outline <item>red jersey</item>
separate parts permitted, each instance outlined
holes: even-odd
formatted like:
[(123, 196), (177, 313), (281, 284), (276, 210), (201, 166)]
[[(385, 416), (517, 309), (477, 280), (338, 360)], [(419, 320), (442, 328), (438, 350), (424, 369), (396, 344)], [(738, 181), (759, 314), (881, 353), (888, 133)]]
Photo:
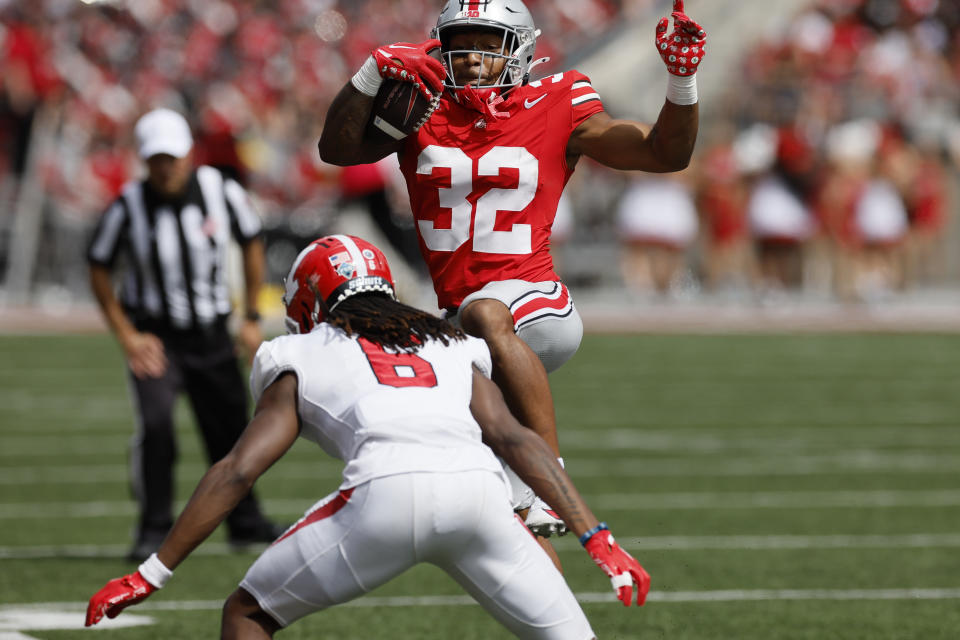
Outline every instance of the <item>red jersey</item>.
[(584, 121), (604, 108), (586, 75), (569, 70), (513, 89), (495, 110), (510, 113), (508, 118), (489, 118), (445, 95), (435, 113), (417, 133), (407, 137), (400, 153), (400, 166), (407, 184), (422, 253), (432, 277), (440, 308), (456, 307), (469, 294), (494, 281), (517, 279), (532, 281), (557, 280), (549, 250), (549, 236), (562, 190), (573, 172), (566, 162), (566, 147), (572, 131)]

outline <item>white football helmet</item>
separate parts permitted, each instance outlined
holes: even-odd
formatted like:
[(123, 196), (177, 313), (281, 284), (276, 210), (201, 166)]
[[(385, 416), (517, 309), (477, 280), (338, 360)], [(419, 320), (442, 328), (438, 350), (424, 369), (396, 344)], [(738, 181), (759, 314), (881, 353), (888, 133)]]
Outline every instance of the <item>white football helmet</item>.
[[(504, 58), (505, 62), (503, 71), (495, 84), (483, 85), (483, 89), (496, 88), (504, 92), (527, 81), (533, 62), (536, 40), (541, 32), (535, 26), (530, 12), (521, 0), (449, 0), (442, 9), (435, 28), (431, 32), (431, 37), (442, 41), (441, 51), (448, 72), (444, 85), (450, 89), (461, 89), (466, 85), (458, 85), (452, 73), (452, 54), (477, 53), (483, 57)], [(489, 30), (502, 33), (503, 45), (499, 53), (469, 50), (449, 50), (450, 35), (460, 30)], [(479, 88), (479, 81), (475, 87)]]

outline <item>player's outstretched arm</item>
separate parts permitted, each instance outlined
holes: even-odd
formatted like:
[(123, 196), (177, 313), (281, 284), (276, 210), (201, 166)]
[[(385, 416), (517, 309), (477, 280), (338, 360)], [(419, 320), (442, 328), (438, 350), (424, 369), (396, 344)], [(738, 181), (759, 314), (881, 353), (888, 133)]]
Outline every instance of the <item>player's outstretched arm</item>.
[(696, 83), (696, 71), (705, 54), (706, 32), (685, 14), (682, 0), (674, 0), (674, 30), (667, 34), (669, 18), (662, 18), (656, 27), (655, 44), (668, 72), (667, 96), (654, 127), (633, 121), (614, 119), (603, 111), (586, 120), (573, 133), (567, 147), (568, 158), (574, 160), (580, 155), (585, 155), (609, 167), (624, 170), (640, 170), (659, 173), (678, 171), (687, 167), (693, 152), (699, 126), (699, 113)]
[(377, 47), (351, 80), (341, 89), (328, 110), (318, 147), (321, 159), (331, 164), (342, 166), (371, 163), (399, 150), (402, 145), (400, 141), (374, 145), (363, 140), (373, 103), (382, 82), (385, 78), (412, 83), (429, 101), (435, 92), (442, 91), (446, 72), (441, 62), (426, 53), (441, 44), (438, 40), (428, 40), (422, 43), (398, 43)]
[(482, 431), (484, 440), (534, 491), (557, 511), (569, 529), (575, 533), (593, 560), (608, 576), (618, 597), (625, 606), (631, 605), (634, 585), (637, 590), (637, 605), (643, 605), (650, 586), (650, 577), (639, 563), (616, 543), (606, 524), (599, 522), (586, 504), (571, 480), (557, 461), (554, 452), (539, 435), (519, 423), (509, 411), (496, 384), (475, 370), (473, 377), (473, 393), (471, 401), (471, 410)]
[(290, 372), (280, 377), (263, 392), (253, 418), (230, 453), (211, 467), (200, 481), (191, 498), (158, 551), (140, 566), (137, 572), (110, 581), (89, 600), (85, 624), (90, 626), (100, 621), (104, 615), (114, 618), (126, 607), (139, 602), (164, 585), (176, 567), (204, 540), (210, 535), (249, 491), (257, 479), (293, 445), (299, 433), (299, 420), (296, 412), (297, 379)]

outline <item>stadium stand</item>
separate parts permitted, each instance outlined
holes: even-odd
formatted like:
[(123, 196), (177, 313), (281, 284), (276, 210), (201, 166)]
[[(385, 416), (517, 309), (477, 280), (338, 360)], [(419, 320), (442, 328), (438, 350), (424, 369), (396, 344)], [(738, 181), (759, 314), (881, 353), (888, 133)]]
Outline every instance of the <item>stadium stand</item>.
[[(713, 34), (701, 83), (704, 102), (700, 143), (690, 175), (700, 218), (700, 237), (686, 254), (696, 293), (733, 289), (765, 294), (799, 290), (853, 300), (880, 299), (911, 286), (940, 283), (957, 271), (957, 260), (945, 247), (960, 150), (960, 4), (934, 0), (782, 0), (773, 11), (767, 2), (748, 0), (737, 3), (707, 3), (697, 15)], [(199, 160), (233, 173), (254, 193), (267, 224), (279, 239), (306, 237), (328, 230), (341, 194), (340, 170), (320, 163), (315, 148), (326, 105), (372, 47), (384, 40), (420, 40), (432, 25), (438, 2), (430, 0), (285, 0), (278, 2), (227, 0), (40, 0), (30, 3), (0, 2), (0, 280), (7, 300), (36, 295), (36, 283), (54, 283), (52, 296), (86, 291), (82, 272), (64, 256), (78, 255), (97, 213), (140, 168), (123, 137), (136, 117), (152, 106), (169, 105), (190, 114), (198, 142)], [(611, 114), (642, 118), (656, 112), (662, 99), (662, 65), (650, 51), (653, 25), (669, 4), (662, 0), (528, 0), (543, 32), (536, 54), (552, 57), (542, 72), (575, 66), (593, 77)], [(582, 162), (568, 190), (574, 221), (557, 255), (574, 286), (622, 287), (618, 271), (605, 266), (610, 250), (618, 241), (614, 211), (632, 178)], [(751, 203), (775, 202), (809, 216), (808, 229), (801, 237), (771, 239), (749, 215)]]

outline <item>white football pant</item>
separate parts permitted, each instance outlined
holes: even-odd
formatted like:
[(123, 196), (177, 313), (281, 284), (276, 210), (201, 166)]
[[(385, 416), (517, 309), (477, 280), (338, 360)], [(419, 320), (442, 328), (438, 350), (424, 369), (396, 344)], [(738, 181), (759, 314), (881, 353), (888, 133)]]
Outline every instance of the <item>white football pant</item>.
[(588, 640), (595, 635), (569, 587), (541, 547), (512, 511), (503, 477), (485, 470), (455, 473), (410, 473), (377, 478), (347, 491), (334, 493), (317, 503), (305, 516), (255, 561), (240, 585), (255, 597), (262, 608), (284, 627), (308, 614), (357, 598), (422, 561), (445, 570), (498, 621), (519, 637), (542, 640)]

